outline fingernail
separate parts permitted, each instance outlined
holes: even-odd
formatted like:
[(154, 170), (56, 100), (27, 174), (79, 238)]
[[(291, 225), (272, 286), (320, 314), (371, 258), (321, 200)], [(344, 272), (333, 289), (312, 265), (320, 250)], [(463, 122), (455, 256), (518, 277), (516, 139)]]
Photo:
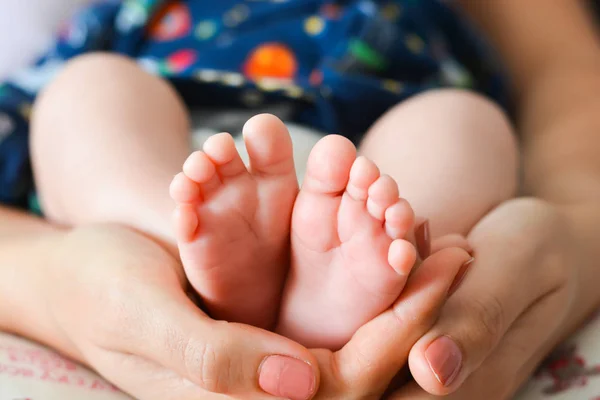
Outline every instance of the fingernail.
[(312, 367), (304, 361), (289, 357), (283, 356), (270, 356), (265, 359), (261, 365), (259, 371), (259, 386), (266, 392), (274, 396), (294, 400), (307, 400), (311, 398), (315, 389), (316, 381), (315, 375)]
[(417, 250), (421, 258), (421, 259), (425, 260), (431, 253), (431, 249), (430, 230), (429, 221), (427, 218), (422, 224), (418, 225), (415, 229), (415, 238)]
[(459, 374), (462, 364), (462, 353), (460, 349), (453, 340), (446, 336), (441, 336), (428, 346), (424, 354), (429, 365), (437, 380), (445, 387), (450, 386)]
[(472, 257), (472, 258), (463, 264), (459, 270), (455, 278), (448, 291), (448, 297), (452, 296), (456, 291), (459, 287), (467, 273), (472, 264), (475, 262), (475, 258)]

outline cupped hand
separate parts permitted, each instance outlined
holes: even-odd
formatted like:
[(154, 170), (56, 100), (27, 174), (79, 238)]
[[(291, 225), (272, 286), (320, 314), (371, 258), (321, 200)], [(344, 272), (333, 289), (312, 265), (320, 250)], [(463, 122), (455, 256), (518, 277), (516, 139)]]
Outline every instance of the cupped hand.
[(557, 208), (541, 201), (532, 199), (518, 199), (507, 202), (491, 213), (474, 228), (468, 239), (475, 249), (476, 260), (458, 290), (442, 308), (439, 320), (417, 343), (411, 351), (409, 361), (416, 383), (397, 391), (391, 398), (395, 400), (408, 399), (433, 399), (435, 395), (453, 394), (448, 398), (465, 399), (509, 399), (529, 377), (547, 354), (566, 335), (565, 322), (572, 310), (574, 294), (577, 288), (577, 270), (573, 260), (568, 226), (563, 215)]
[(428, 258), (411, 277), (402, 295), (391, 308), (360, 329), (346, 346), (336, 353), (324, 350), (309, 351), (296, 343), (270, 332), (244, 325), (210, 320), (188, 296), (185, 277), (178, 263), (161, 247), (141, 234), (119, 227), (76, 228), (61, 244), (55, 259), (50, 260), (44, 278), (54, 284), (45, 286), (42, 294), (50, 315), (70, 346), (62, 350), (93, 368), (124, 391), (140, 400), (235, 398), (240, 399), (353, 399), (380, 398), (399, 369), (405, 364), (411, 347), (435, 322), (439, 308), (445, 301), (460, 268), (471, 258), (463, 249), (445, 249)]
[(473, 259), (466, 251), (460, 248), (444, 248), (423, 261), (409, 279), (407, 285), (398, 299), (389, 309), (359, 329), (348, 344), (335, 353), (325, 350), (312, 350), (319, 362), (321, 373), (321, 387), (315, 399), (349, 400), (356, 399), (381, 399), (391, 382), (402, 376), (397, 374), (406, 365), (411, 348), (433, 325), (437, 319), (440, 308), (458, 286), (465, 266)]
[(43, 293), (49, 313), (70, 344), (68, 354), (87, 364), (120, 388), (137, 399), (144, 400), (224, 398), (217, 394), (227, 394), (230, 398), (251, 399), (287, 398), (304, 400), (312, 397), (318, 388), (318, 363), (312, 354), (300, 345), (278, 335), (248, 326), (211, 320), (187, 297), (185, 276), (176, 260), (154, 242), (134, 232), (118, 227), (75, 228), (60, 245), (58, 262), (50, 262), (44, 277), (49, 283)]

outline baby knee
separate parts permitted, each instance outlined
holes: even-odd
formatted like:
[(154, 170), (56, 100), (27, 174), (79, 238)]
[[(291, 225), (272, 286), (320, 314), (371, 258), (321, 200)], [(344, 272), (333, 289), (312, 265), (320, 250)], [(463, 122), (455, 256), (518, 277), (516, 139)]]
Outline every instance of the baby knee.
[(105, 53), (93, 53), (77, 57), (66, 63), (59, 73), (41, 91), (34, 104), (33, 121), (34, 128), (37, 121), (46, 119), (50, 116), (55, 116), (69, 109), (72, 102), (78, 101), (94, 92), (99, 85), (105, 85), (112, 80), (118, 80), (128, 71), (136, 67), (134, 62), (124, 57)]
[(516, 159), (518, 152), (517, 136), (511, 120), (505, 111), (494, 101), (476, 92), (459, 89), (439, 89), (426, 92), (407, 101), (416, 107), (428, 110), (432, 118), (439, 118), (445, 121), (460, 121), (452, 125), (461, 126), (461, 129), (452, 129), (453, 139), (459, 142), (464, 140), (484, 146), (490, 146), (501, 152), (505, 153), (508, 159)]
[(50, 97), (60, 96), (61, 100), (69, 99), (69, 95), (76, 91), (79, 95), (85, 92), (93, 92), (95, 87), (99, 85), (105, 85), (111, 82), (118, 81), (134, 73), (139, 73), (139, 69), (133, 60), (118, 55), (106, 53), (92, 53), (76, 57), (66, 63), (59, 73), (56, 76), (41, 92), (37, 102), (38, 106)]
[(462, 154), (466, 156), (465, 152), (480, 153), (471, 156), (483, 170), (490, 169), (487, 174), (493, 181), (494, 189), (490, 191), (490, 204), (498, 204), (517, 195), (520, 158), (518, 139), (514, 126), (508, 115), (500, 106), (490, 99), (476, 93), (463, 90), (450, 89), (438, 91), (434, 100), (438, 102), (437, 109), (446, 109), (450, 113), (454, 113), (454, 117), (450, 114), (447, 118), (459, 118), (462, 122), (457, 125), (463, 129), (453, 129), (450, 140), (454, 140), (463, 149)]
[(133, 59), (113, 53), (95, 52), (78, 56), (67, 62), (57, 80), (69, 78), (73, 80), (84, 79), (89, 83), (89, 79), (92, 77), (114, 76), (119, 77), (132, 71), (139, 72), (139, 68)]

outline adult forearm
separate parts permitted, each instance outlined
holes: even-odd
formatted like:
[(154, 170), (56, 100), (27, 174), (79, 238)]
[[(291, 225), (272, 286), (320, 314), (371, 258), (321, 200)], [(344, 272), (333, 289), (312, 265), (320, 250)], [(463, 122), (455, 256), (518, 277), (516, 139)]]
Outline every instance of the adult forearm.
[(578, 203), (600, 194), (600, 100), (600, 41), (584, 2), (575, 0), (558, 0), (549, 2), (545, 0), (513, 0), (493, 1), (459, 0), (466, 11), (488, 36), (508, 68), (518, 109), (518, 131), (523, 141), (524, 163), (524, 190), (528, 193), (559, 203)]
[(600, 62), (594, 71), (581, 71), (577, 77), (570, 71), (549, 71), (546, 77), (540, 77), (538, 83), (522, 101), (522, 112), (520, 120), (520, 130), (523, 142), (524, 190), (529, 193), (559, 204), (575, 204), (600, 200)]
[(579, 326), (588, 315), (600, 306), (600, 293), (597, 288), (600, 277), (600, 248), (597, 243), (600, 238), (600, 65), (593, 71), (584, 71), (578, 76), (569, 76), (566, 71), (553, 71), (545, 78), (540, 77), (538, 84), (523, 101), (523, 112), (520, 125), (523, 139), (524, 190), (529, 194), (554, 204), (564, 212), (570, 233), (569, 256), (566, 260), (578, 274), (576, 290), (573, 299), (576, 304), (565, 325), (563, 335), (567, 335)]
[(571, 240), (568, 247), (568, 256), (566, 260), (578, 274), (576, 291), (573, 297), (575, 304), (562, 333), (566, 336), (579, 326), (588, 315), (600, 305), (600, 293), (597, 288), (600, 277), (600, 266), (597, 262), (600, 257), (598, 242), (600, 238), (600, 63), (597, 68), (590, 70), (583, 69), (579, 76), (574, 76), (572, 72), (557, 70), (549, 71), (547, 76), (539, 78), (536, 85), (522, 99), (521, 130), (523, 145), (524, 189), (526, 193), (545, 200), (555, 205), (565, 213)]
[(60, 330), (54, 323), (43, 296), (44, 288), (57, 283), (47, 281), (43, 270), (51, 263), (56, 261), (55, 252), (66, 232), (53, 227), (41, 219), (8, 208), (0, 207), (0, 331), (14, 333), (51, 346), (69, 355), (76, 357), (74, 348), (62, 334)]
[(587, 0), (530, 0), (526, 1), (520, 0), (482, 1), (478, 0), (457, 0), (476, 25), (480, 27), (501, 57), (511, 76), (514, 91), (517, 96), (528, 92), (542, 74), (551, 66), (565, 66), (577, 71), (579, 65), (598, 58), (598, 41), (590, 11), (586, 8)]
[(516, 0), (490, 1), (460, 0), (473, 19), (487, 34), (506, 63), (513, 83), (513, 91), (518, 107), (518, 129), (523, 149), (523, 189), (525, 193), (545, 200), (555, 205), (563, 212), (570, 239), (566, 259), (560, 261), (571, 263), (578, 276), (574, 299), (576, 306), (565, 329), (572, 329), (600, 303), (600, 296), (596, 285), (600, 277), (600, 248), (597, 244), (600, 237), (600, 40), (584, 1), (570, 0), (532, 0), (528, 1)]

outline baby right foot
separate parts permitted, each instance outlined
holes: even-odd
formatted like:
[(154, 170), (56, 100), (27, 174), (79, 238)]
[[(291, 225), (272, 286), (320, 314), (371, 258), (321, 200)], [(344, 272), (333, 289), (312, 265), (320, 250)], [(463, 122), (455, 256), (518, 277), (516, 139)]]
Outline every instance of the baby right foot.
[(403, 239), (413, 227), (414, 215), (411, 207), (405, 200), (400, 199), (396, 182), (390, 177), (381, 175), (377, 167), (369, 160), (363, 157), (356, 158), (356, 149), (347, 139), (332, 135), (324, 138), (314, 148), (309, 158), (305, 180), (294, 206), (291, 235), (292, 247), (292, 263), (286, 284), (277, 331), (311, 348), (324, 347), (335, 350), (344, 345), (357, 329), (386, 309), (397, 299), (416, 260), (416, 250), (411, 243)]
[(250, 170), (246, 168), (236, 149), (233, 138), (227, 134), (214, 135), (206, 142), (202, 152), (194, 152), (184, 164), (183, 172), (176, 176), (171, 186), (171, 196), (178, 205), (174, 215), (174, 225), (181, 257), (189, 281), (200, 295), (207, 310), (215, 318), (271, 329), (275, 321), (284, 279), (289, 263), (289, 234), (293, 204), (298, 191), (291, 140), (285, 125), (272, 115), (259, 115), (248, 121), (244, 128), (244, 139), (250, 159)]

